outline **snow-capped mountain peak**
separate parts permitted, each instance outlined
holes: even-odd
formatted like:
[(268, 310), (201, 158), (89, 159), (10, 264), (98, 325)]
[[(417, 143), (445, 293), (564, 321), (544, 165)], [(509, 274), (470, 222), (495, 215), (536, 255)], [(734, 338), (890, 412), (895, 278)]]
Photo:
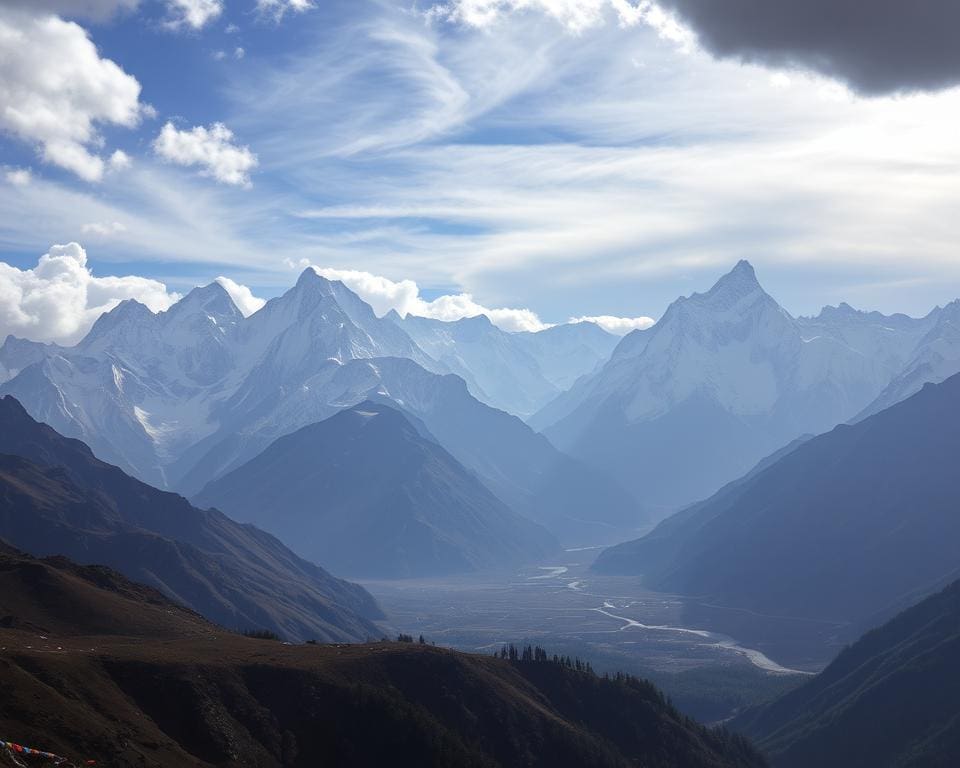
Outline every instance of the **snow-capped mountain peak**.
[(865, 333), (842, 334), (832, 326), (793, 319), (762, 287), (750, 262), (741, 261), (706, 292), (675, 300), (654, 327), (626, 336), (605, 367), (532, 419), (558, 446), (602, 467), (615, 467), (615, 474), (639, 494), (668, 506), (693, 501), (748, 469), (761, 458), (802, 434), (823, 431), (849, 418), (880, 392), (896, 365), (866, 352), (875, 336)]
[(764, 309), (775, 311), (781, 314), (786, 314), (771, 296), (764, 291), (758, 280), (754, 269), (748, 261), (742, 259), (732, 270), (723, 276), (705, 293), (695, 293), (689, 297), (680, 297), (668, 309), (659, 325), (670, 318), (671, 313), (687, 315), (706, 313), (712, 322), (734, 322)]
[(195, 314), (203, 314), (219, 325), (224, 323), (234, 324), (242, 320), (242, 314), (228, 293), (219, 282), (215, 281), (207, 285), (195, 288), (168, 310), (162, 314), (164, 321), (168, 323)]
[(133, 298), (122, 301), (110, 311), (101, 315), (81, 342), (81, 344), (87, 344), (115, 333), (120, 328), (153, 324), (157, 316), (147, 307)]
[(746, 260), (740, 260), (730, 271), (719, 279), (705, 296), (715, 301), (723, 301), (738, 300), (751, 295), (764, 292), (757, 278), (755, 270), (751, 263)]

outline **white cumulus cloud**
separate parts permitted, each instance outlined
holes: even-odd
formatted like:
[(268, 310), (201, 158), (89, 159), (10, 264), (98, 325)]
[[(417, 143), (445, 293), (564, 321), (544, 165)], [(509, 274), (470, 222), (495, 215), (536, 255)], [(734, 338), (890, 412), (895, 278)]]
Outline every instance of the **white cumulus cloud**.
[(258, 158), (248, 147), (235, 145), (233, 133), (223, 123), (215, 123), (208, 127), (197, 126), (189, 130), (178, 130), (172, 123), (167, 122), (154, 142), (154, 150), (162, 159), (181, 166), (200, 167), (202, 174), (211, 176), (221, 183), (246, 187), (251, 187), (249, 172), (258, 165)]
[(32, 174), (30, 169), (22, 168), (12, 168), (5, 171), (5, 177), (8, 183), (15, 186), (27, 186), (32, 180)]
[(9, 334), (38, 341), (72, 344), (82, 338), (100, 315), (112, 309), (122, 300), (136, 299), (155, 312), (167, 309), (181, 297), (177, 294), (169, 292), (163, 283), (137, 276), (95, 276), (88, 267), (86, 251), (78, 244), (74, 242), (64, 245), (55, 245), (41, 257), (34, 268), (24, 271), (0, 261), (0, 340)]
[(578, 32), (603, 24), (606, 16), (612, 11), (621, 26), (631, 26), (641, 21), (661, 22), (662, 11), (649, 0), (542, 0), (449, 0), (433, 4), (427, 13), (429, 17), (440, 18), (476, 27), (486, 27), (511, 14), (522, 12), (540, 12), (554, 18), (571, 31)]
[(94, 151), (103, 142), (97, 130), (98, 124), (134, 128), (139, 122), (144, 109), (139, 100), (141, 88), (137, 80), (109, 59), (102, 58), (82, 26), (51, 15), (32, 15), (16, 9), (0, 8), (0, 129), (38, 148), (43, 161), (62, 167), (89, 181), (99, 181), (104, 174), (105, 160)]
[(168, 27), (175, 28), (188, 27), (192, 29), (200, 29), (212, 20), (218, 17), (223, 11), (223, 0), (167, 0), (167, 5), (171, 13), (171, 18), (167, 23)]
[(118, 149), (113, 152), (109, 159), (109, 166), (111, 170), (116, 170), (116, 171), (128, 169), (132, 164), (132, 158), (126, 153)]
[[(311, 267), (320, 275), (328, 279), (341, 281), (370, 305), (379, 317), (393, 309), (403, 316), (410, 314), (449, 322), (485, 314), (495, 326), (509, 332), (536, 332), (552, 327), (531, 310), (526, 308), (490, 308), (476, 301), (470, 293), (450, 294), (428, 301), (421, 297), (418, 283), (409, 279), (396, 281), (364, 271), (340, 269), (310, 265), (306, 259), (297, 264), (289, 263), (291, 267)], [(570, 318), (569, 323), (592, 322), (617, 335), (623, 335), (637, 328), (648, 328), (656, 322), (650, 317), (626, 318), (605, 315)]]
[(496, 325), (506, 331), (538, 331), (549, 327), (531, 309), (489, 308), (475, 301), (472, 295), (468, 293), (441, 296), (431, 301), (423, 300), (416, 282), (408, 279), (397, 281), (362, 271), (313, 266), (306, 262), (300, 262), (299, 267), (311, 266), (320, 275), (328, 279), (341, 281), (371, 306), (376, 314), (381, 316), (393, 309), (403, 316), (410, 314), (447, 321), (452, 321), (485, 314)]
[(254, 296), (250, 288), (224, 276), (220, 276), (215, 279), (226, 291), (230, 296), (233, 302), (244, 316), (248, 317), (263, 307), (266, 302), (264, 299)]
[(569, 323), (590, 322), (594, 323), (610, 333), (622, 336), (634, 330), (650, 328), (656, 321), (652, 318), (644, 316), (630, 318), (605, 315), (585, 316), (570, 318)]

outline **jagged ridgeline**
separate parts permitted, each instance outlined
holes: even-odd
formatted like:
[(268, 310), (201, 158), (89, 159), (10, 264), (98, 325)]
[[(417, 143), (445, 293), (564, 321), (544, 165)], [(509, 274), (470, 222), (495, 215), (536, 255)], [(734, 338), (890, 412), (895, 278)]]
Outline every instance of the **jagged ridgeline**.
[(456, 365), (432, 344), (437, 360), (418, 346), (395, 317), (381, 317), (340, 282), (326, 280), (308, 268), (293, 288), (245, 319), (219, 283), (196, 289), (166, 312), (155, 314), (131, 300), (102, 316), (80, 343), (70, 349), (8, 340), (0, 350), (0, 393), (17, 396), (30, 414), (68, 436), (85, 440), (99, 458), (154, 486), (194, 496), (208, 484), (250, 461), (277, 439), (366, 400), (388, 401), (424, 424), (436, 441), (512, 510), (545, 526), (563, 542), (610, 541), (610, 531), (632, 532), (645, 521), (639, 501), (603, 473), (562, 454), (516, 416), (493, 407), (476, 380), (524, 377), (506, 372), (521, 364), (541, 382), (551, 380), (549, 397), (564, 383), (592, 369), (616, 339), (594, 326), (533, 334), (507, 334), (481, 321), (469, 321), (463, 328), (478, 326), (478, 334), (440, 329), (462, 348)]
[(960, 302), (935, 310), (923, 319), (858, 312), (846, 305), (825, 308), (817, 318), (794, 318), (762, 288), (751, 265), (743, 260), (708, 291), (675, 300), (653, 327), (626, 335), (601, 370), (586, 376), (529, 420), (532, 426), (542, 430), (562, 450), (610, 473), (654, 510), (671, 511), (709, 496), (726, 483), (748, 472), (757, 462), (803, 434), (818, 434), (876, 407), (874, 401), (890, 405), (918, 390), (923, 381), (938, 381), (960, 370), (960, 337), (956, 332)]

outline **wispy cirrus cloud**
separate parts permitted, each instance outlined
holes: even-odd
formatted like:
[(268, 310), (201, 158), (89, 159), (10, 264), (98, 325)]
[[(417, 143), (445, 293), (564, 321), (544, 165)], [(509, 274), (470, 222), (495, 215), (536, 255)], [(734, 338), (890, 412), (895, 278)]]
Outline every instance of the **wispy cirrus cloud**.
[[(960, 224), (950, 212), (960, 203), (960, 151), (951, 133), (960, 113), (958, 93), (865, 99), (824, 78), (718, 59), (671, 37), (649, 3), (576, 3), (536, 2), (475, 3), (472, 10), (497, 12), (486, 21), (422, 13), (439, 4), (320, 3), (297, 19), (302, 44), (266, 59), (248, 37), (232, 39), (249, 47), (243, 66), (216, 69), (226, 84), (213, 115), (173, 126), (186, 134), (220, 120), (237, 134), (229, 145), (256, 153), (256, 188), (239, 194), (235, 185), (211, 183), (146, 151), (123, 173), (104, 173), (96, 194), (87, 194), (37, 169), (29, 186), (1, 185), (0, 244), (19, 254), (82, 236), (83, 224), (122, 221), (128, 230), (97, 241), (97, 259), (127, 260), (131, 252), (154, 269), (189, 272), (212, 264), (210, 273), (236, 275), (221, 264), (235, 264), (252, 287), (275, 289), (289, 280), (284, 262), (302, 260), (444, 287), (444, 295), (468, 294), (482, 308), (527, 307), (544, 324), (578, 316), (656, 317), (669, 300), (746, 256), (762, 267), (770, 289), (797, 313), (856, 294), (865, 305), (919, 312), (960, 292), (960, 267), (954, 255)], [(145, 147), (162, 126), (147, 126), (139, 141)], [(213, 167), (198, 160), (188, 167), (216, 177)], [(918, 278), (910, 294), (890, 288)], [(285, 26), (257, 25), (273, 33)]]

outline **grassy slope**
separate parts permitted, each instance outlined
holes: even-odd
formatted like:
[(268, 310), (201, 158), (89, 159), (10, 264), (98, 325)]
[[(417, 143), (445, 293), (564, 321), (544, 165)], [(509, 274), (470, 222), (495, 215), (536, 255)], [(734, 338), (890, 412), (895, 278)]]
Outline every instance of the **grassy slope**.
[(166, 600), (160, 593), (135, 585), (110, 571), (0, 552), (0, 717), (0, 733), (5, 738), (106, 765), (185, 766), (471, 766), (617, 767), (630, 765), (717, 768), (764, 765), (745, 741), (703, 728), (677, 713), (649, 683), (609, 681), (546, 662), (517, 663), (412, 644), (292, 645), (246, 638), (224, 631)]

